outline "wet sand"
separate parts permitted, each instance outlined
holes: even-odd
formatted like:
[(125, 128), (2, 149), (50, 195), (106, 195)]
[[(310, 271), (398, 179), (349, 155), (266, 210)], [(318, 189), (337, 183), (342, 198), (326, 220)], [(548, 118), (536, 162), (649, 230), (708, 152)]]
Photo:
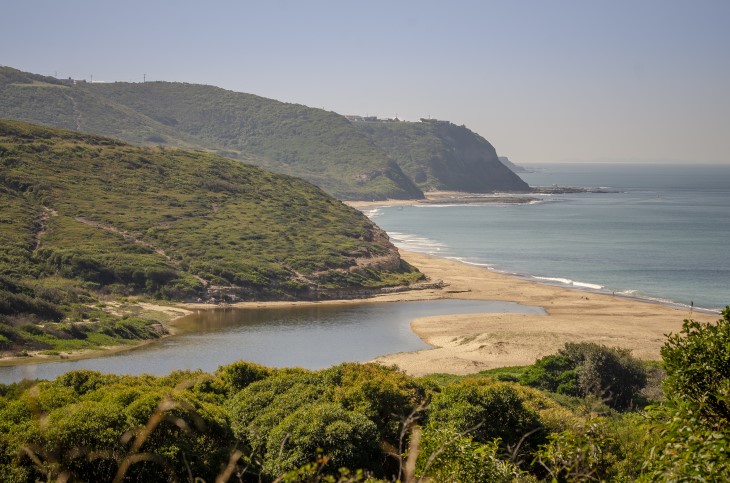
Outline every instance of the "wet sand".
[[(446, 287), (384, 294), (365, 299), (312, 302), (244, 302), (228, 306), (254, 308), (285, 306), (409, 301), (450, 298), (509, 301), (545, 308), (547, 315), (496, 313), (439, 316), (417, 319), (411, 323), (412, 330), (433, 348), (416, 352), (392, 354), (378, 358), (376, 362), (397, 366), (413, 376), (434, 373), (468, 374), (491, 368), (530, 364), (542, 356), (554, 353), (567, 342), (587, 341), (630, 349), (634, 355), (642, 359), (657, 360), (667, 333), (680, 331), (683, 319), (690, 317), (688, 310), (638, 300), (543, 284), (456, 261), (401, 250), (402, 257), (427, 275), (431, 281), (444, 281)], [(68, 359), (79, 359), (97, 357), (135, 348), (155, 341), (146, 341), (135, 344), (55, 355), (3, 358), (0, 365), (10, 365)], [(214, 309), (221, 306), (206, 304), (181, 304), (159, 305), (153, 303), (137, 302), (141, 309), (149, 313), (166, 313), (165, 324), (171, 334), (175, 334), (175, 320), (195, 309)], [(699, 321), (717, 321), (719, 315), (694, 312), (692, 318)]]
[[(414, 320), (411, 325), (412, 330), (434, 348), (417, 352), (394, 354), (378, 358), (377, 362), (396, 365), (413, 376), (434, 373), (468, 374), (497, 367), (531, 364), (540, 357), (554, 353), (567, 342), (591, 342), (630, 349), (633, 355), (642, 359), (657, 360), (668, 333), (680, 331), (683, 319), (690, 317), (689, 310), (633, 299), (543, 284), (451, 260), (401, 251), (403, 257), (432, 278), (444, 280), (448, 284), (442, 296), (470, 299), (501, 300), (543, 307), (548, 315), (504, 314), (479, 314), (431, 317)], [(717, 321), (719, 315), (694, 312), (690, 316), (697, 321)]]

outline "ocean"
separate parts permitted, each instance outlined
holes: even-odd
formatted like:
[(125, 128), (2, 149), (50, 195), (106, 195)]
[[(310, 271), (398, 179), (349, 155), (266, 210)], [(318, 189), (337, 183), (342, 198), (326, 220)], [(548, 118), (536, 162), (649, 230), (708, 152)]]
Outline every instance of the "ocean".
[(369, 210), (365, 213), (388, 233), (399, 248), (455, 259), (542, 282), (616, 294), (683, 306), (718, 311), (730, 303), (730, 165), (571, 164), (545, 164), (528, 166), (536, 171), (519, 175), (532, 186), (603, 188), (608, 193), (588, 193), (537, 195), (540, 200), (527, 204), (472, 204), (393, 206)]

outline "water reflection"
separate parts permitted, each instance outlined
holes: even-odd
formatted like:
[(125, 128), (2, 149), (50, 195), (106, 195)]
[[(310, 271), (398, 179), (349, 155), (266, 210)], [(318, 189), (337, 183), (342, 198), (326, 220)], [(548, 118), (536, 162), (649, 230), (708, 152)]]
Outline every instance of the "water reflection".
[(8, 367), (0, 367), (0, 382), (7, 383), (27, 378), (51, 379), (67, 371), (75, 369), (89, 369), (112, 373), (129, 374), (148, 373), (162, 375), (178, 369), (213, 371), (219, 366), (241, 359), (253, 361), (272, 367), (300, 366), (314, 370), (347, 361), (366, 361), (385, 354), (424, 349), (429, 347), (410, 330), (410, 322), (417, 318), (438, 315), (495, 312), (545, 313), (542, 308), (496, 301), (438, 300), (436, 301), (300, 306), (260, 309), (246, 309), (230, 308), (199, 311), (178, 321), (179, 335), (130, 351), (93, 359)]

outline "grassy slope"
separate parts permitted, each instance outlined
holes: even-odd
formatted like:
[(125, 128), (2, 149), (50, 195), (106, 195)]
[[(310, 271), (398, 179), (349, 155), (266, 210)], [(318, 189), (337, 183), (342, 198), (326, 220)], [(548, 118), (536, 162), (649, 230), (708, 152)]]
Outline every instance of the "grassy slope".
[(374, 288), (407, 283), (421, 276), (402, 262), (382, 231), (356, 210), (350, 208), (303, 180), (267, 172), (258, 168), (207, 153), (158, 148), (133, 147), (111, 139), (35, 126), (17, 121), (0, 121), (0, 307), (0, 315), (32, 314), (38, 320), (64, 320), (75, 304), (92, 302), (99, 292), (126, 294), (140, 293), (162, 298), (193, 299), (222, 291), (237, 298), (313, 298), (330, 289)]
[(134, 144), (159, 144), (216, 151), (225, 156), (243, 159), (275, 171), (304, 178), (342, 199), (420, 198), (422, 193), (383, 152), (366, 137), (355, 130), (345, 118), (334, 113), (299, 105), (283, 103), (253, 95), (228, 91), (210, 86), (161, 82), (138, 84), (128, 83), (67, 85), (55, 79), (21, 72), (7, 67), (0, 67), (0, 117), (21, 120), (116, 137)]
[(528, 185), (515, 174), (499, 162), (495, 149), (488, 141), (465, 127), (445, 122), (405, 122), (368, 121), (352, 123), (356, 128), (367, 135), (394, 160), (398, 163), (406, 174), (423, 190), (449, 190), (475, 192), (509, 191), (524, 192), (529, 191)]

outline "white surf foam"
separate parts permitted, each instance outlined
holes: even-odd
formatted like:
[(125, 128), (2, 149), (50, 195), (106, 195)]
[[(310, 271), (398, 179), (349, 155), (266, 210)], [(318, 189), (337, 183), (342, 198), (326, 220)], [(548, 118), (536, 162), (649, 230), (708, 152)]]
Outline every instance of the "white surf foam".
[(448, 247), (445, 244), (425, 237), (406, 233), (396, 232), (388, 232), (391, 242), (397, 247), (405, 250), (423, 253), (437, 253)]
[(542, 280), (548, 282), (557, 283), (576, 287), (585, 288), (596, 290), (604, 289), (602, 285), (585, 282), (576, 281), (571, 279), (555, 277), (547, 277), (533, 276), (534, 279), (538, 280)]
[(382, 212), (381, 208), (374, 208), (362, 212), (367, 217), (371, 219), (381, 215), (383, 213)]
[(490, 268), (490, 270), (493, 266), (493, 264), (478, 262), (471, 261), (462, 257), (448, 256), (447, 255), (446, 259), (454, 260), (465, 264), (476, 266)]

